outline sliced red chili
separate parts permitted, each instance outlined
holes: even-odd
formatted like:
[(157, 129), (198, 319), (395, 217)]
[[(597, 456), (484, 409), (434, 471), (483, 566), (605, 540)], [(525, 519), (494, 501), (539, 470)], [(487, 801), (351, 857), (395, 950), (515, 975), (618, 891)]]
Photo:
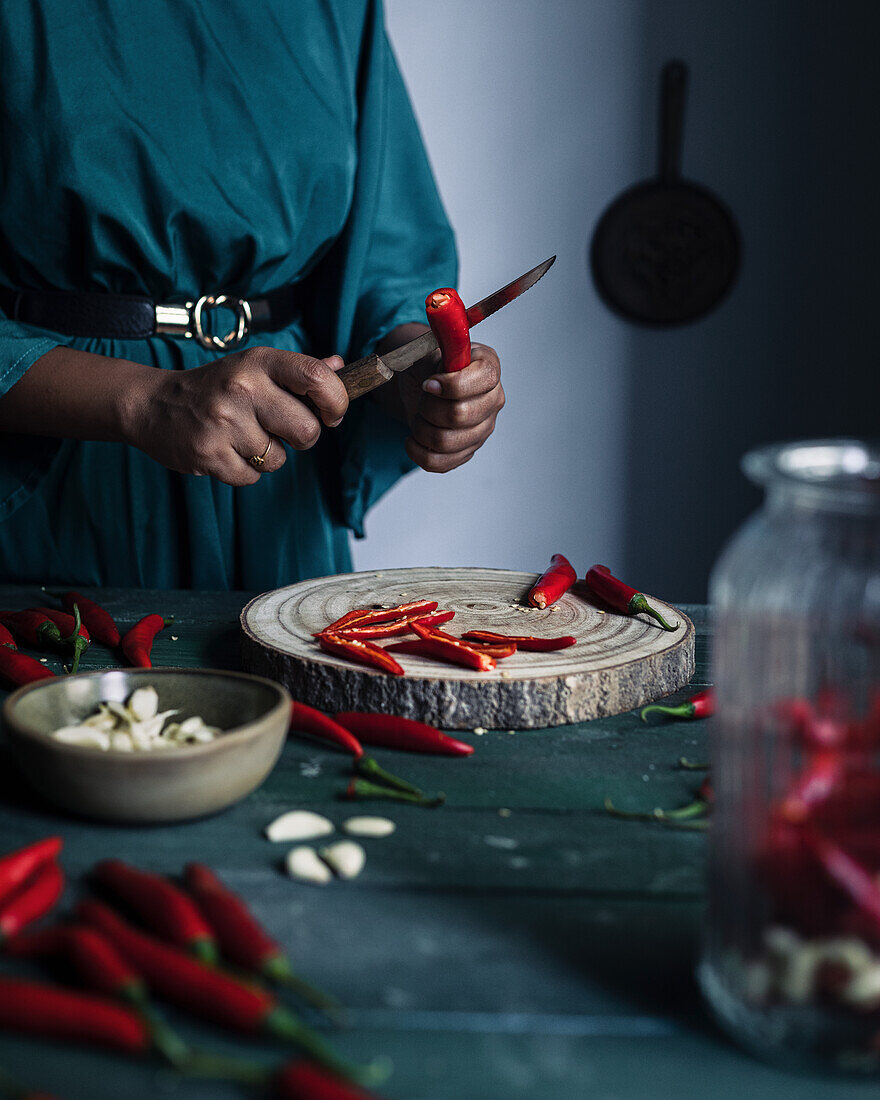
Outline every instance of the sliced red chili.
[(117, 859), (99, 861), (94, 870), (96, 880), (124, 902), (145, 925), (169, 941), (183, 947), (200, 960), (213, 964), (218, 960), (218, 947), (211, 927), (192, 900), (165, 877), (155, 873), (143, 871)]
[(831, 882), (851, 899), (859, 911), (870, 919), (875, 935), (880, 928), (880, 885), (869, 871), (833, 841), (812, 830), (806, 830), (804, 841), (817, 858)]
[(350, 612), (321, 631), (315, 633), (315, 638), (325, 633), (337, 633), (344, 628), (352, 627), (356, 624), (360, 627), (391, 622), (398, 619), (415, 617), (428, 614), (435, 611), (438, 606), (437, 601), (421, 600), (388, 608), (363, 609)]
[(593, 565), (586, 575), (586, 584), (601, 600), (614, 610), (622, 614), (631, 615), (642, 613), (651, 616), (666, 630), (675, 631), (680, 624), (670, 625), (657, 610), (650, 605), (644, 595), (613, 576), (605, 565)]
[(404, 675), (404, 670), (397, 661), (380, 647), (372, 643), (346, 638), (341, 635), (325, 632), (316, 637), (321, 648), (334, 655), (344, 657), (394, 675)]
[(393, 637), (412, 632), (412, 623), (417, 621), (424, 625), (436, 627), (451, 620), (455, 616), (455, 611), (438, 611), (427, 614), (416, 613), (385, 623), (378, 623), (363, 625), (357, 623), (337, 632), (346, 638), (352, 638), (360, 640), (375, 640), (384, 638)]
[(56, 859), (63, 845), (62, 837), (57, 836), (49, 836), (16, 851), (7, 854), (0, 859), (0, 905), (39, 869), (46, 864)]
[(552, 638), (529, 636), (506, 635), (489, 631), (474, 630), (465, 632), (462, 636), (464, 640), (489, 644), (507, 645), (512, 643), (516, 645), (517, 649), (524, 651), (546, 652), (558, 650), (570, 647), (577, 643), (577, 639), (572, 636), (563, 636)]
[(460, 371), (469, 365), (471, 358), (470, 334), (466, 308), (456, 290), (449, 288), (440, 288), (427, 296), (425, 305), (428, 322), (441, 350), (443, 371), (448, 373)]
[(138, 1054), (148, 1052), (151, 1043), (148, 1025), (133, 1011), (102, 997), (68, 990), (42, 983), (0, 976), (0, 1027), (46, 1038), (75, 1040), (104, 1045)]
[(120, 645), (123, 653), (131, 665), (137, 667), (152, 668), (151, 649), (156, 636), (163, 628), (171, 624), (173, 619), (167, 619), (158, 614), (153, 613), (144, 617), (128, 630), (122, 638)]
[(490, 656), (481, 652), (460, 639), (431, 627), (423, 626), (417, 621), (412, 624), (414, 632), (425, 642), (426, 647), (432, 651), (432, 655), (441, 659), (480, 671), (490, 671), (496, 667), (495, 660)]
[(0, 910), (0, 943), (11, 938), (53, 909), (64, 889), (64, 876), (57, 862), (53, 860), (44, 864), (15, 892), (5, 899)]
[(551, 606), (561, 598), (575, 582), (577, 578), (577, 574), (567, 559), (562, 554), (553, 554), (548, 568), (528, 594), (528, 602), (533, 606), (543, 609)]
[(714, 689), (710, 688), (694, 695), (679, 705), (664, 705), (652, 704), (642, 708), (640, 715), (643, 721), (647, 721), (647, 714), (658, 713), (670, 717), (686, 719), (697, 719), (712, 716), (715, 712), (715, 696)]
[(780, 802), (779, 812), (783, 819), (792, 823), (804, 822), (814, 810), (829, 799), (843, 779), (845, 770), (845, 761), (837, 749), (820, 749), (812, 753), (808, 763), (795, 780)]
[[(387, 652), (401, 653), (407, 655), (435, 658), (437, 653), (422, 639), (416, 639), (393, 644), (385, 647)], [(517, 649), (515, 642), (507, 645), (496, 645), (474, 642), (471, 647), (478, 652), (483, 653), (497, 661), (512, 656)], [(455, 660), (456, 665), (462, 663)]]
[(473, 754), (473, 746), (449, 737), (433, 726), (403, 717), (379, 713), (341, 712), (334, 716), (336, 721), (356, 735), (363, 743), (408, 751), (460, 756)]
[(324, 1011), (333, 1012), (339, 1008), (338, 1002), (298, 976), (282, 946), (268, 934), (241, 898), (222, 883), (212, 870), (203, 864), (188, 863), (183, 874), (186, 885), (213, 929), (225, 958), (237, 965), (262, 975), (274, 983), (286, 986), (308, 1003)]

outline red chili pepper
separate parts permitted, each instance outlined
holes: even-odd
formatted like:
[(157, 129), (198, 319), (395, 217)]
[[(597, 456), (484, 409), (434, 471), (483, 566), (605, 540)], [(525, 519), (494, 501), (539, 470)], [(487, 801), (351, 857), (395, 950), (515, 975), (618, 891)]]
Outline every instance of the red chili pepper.
[(64, 593), (59, 597), (64, 608), (69, 614), (73, 614), (73, 608), (74, 604), (78, 606), (82, 621), (93, 639), (109, 647), (114, 648), (120, 644), (120, 632), (113, 618), (103, 607), (76, 591), (69, 591)]
[(577, 639), (572, 636), (562, 636), (553, 638), (507, 635), (489, 631), (476, 630), (465, 632), (462, 636), (463, 640), (503, 645), (514, 643), (518, 650), (542, 652), (553, 651), (571, 647), (577, 643)]
[(0, 622), (7, 627), (22, 641), (38, 648), (60, 647), (62, 643), (62, 637), (58, 628), (52, 620), (44, 614), (33, 609), (28, 609), (23, 611), (13, 612), (8, 611), (0, 613)]
[(4, 900), (0, 909), (0, 944), (9, 939), (50, 911), (55, 905), (63, 892), (64, 884), (64, 876), (57, 862), (53, 860), (44, 864), (14, 893)]
[(700, 785), (697, 792), (697, 797), (708, 805), (714, 804), (715, 798), (714, 788), (710, 777), (708, 774), (703, 780)]
[(21, 686), (41, 680), (55, 677), (55, 673), (50, 669), (34, 658), (10, 648), (6, 645), (0, 645), (0, 680), (15, 687)]
[(381, 647), (369, 642), (346, 638), (338, 634), (323, 632), (316, 637), (321, 648), (334, 655), (344, 657), (394, 675), (404, 675), (404, 670), (396, 660), (385, 652)]
[(784, 820), (791, 823), (799, 823), (805, 821), (814, 809), (826, 801), (834, 792), (843, 779), (845, 771), (844, 760), (837, 749), (821, 749), (815, 751), (811, 756), (808, 764), (798, 776), (792, 786), (782, 799), (779, 808), (779, 813)]
[(434, 628), (423, 626), (417, 621), (412, 624), (414, 631), (436, 658), (481, 671), (490, 671), (496, 667), (495, 660), (487, 654), (481, 652), (460, 639)]
[[(138, 971), (150, 987), (166, 999), (200, 1017), (244, 1033), (265, 1033), (293, 1042), (311, 1057), (338, 1070), (341, 1064), (319, 1037), (303, 1025), (270, 994), (252, 983), (244, 984), (216, 968), (208, 966), (187, 954), (131, 927), (106, 906), (92, 899), (79, 903), (77, 911), (81, 919), (102, 931)], [(349, 1076), (352, 1070), (342, 1066), (342, 1072)]]
[(348, 730), (318, 710), (297, 701), (292, 701), (290, 729), (310, 734), (322, 740), (328, 741), (351, 753), (356, 758), (361, 757), (364, 752), (362, 745)]
[(818, 833), (808, 830), (805, 834), (806, 844), (816, 856), (831, 882), (850, 898), (861, 912), (871, 919), (875, 935), (880, 927), (880, 885), (871, 873), (845, 851), (832, 841)]
[[(386, 651), (430, 658), (435, 657), (435, 652), (424, 640), (418, 639), (397, 643), (384, 647)], [(471, 648), (496, 660), (503, 659), (512, 656), (517, 649), (515, 642), (507, 645), (495, 645), (473, 642)]]
[(298, 1060), (286, 1064), (279, 1070), (274, 1083), (276, 1096), (283, 1100), (372, 1100), (373, 1094), (369, 1094), (311, 1062)]
[(356, 735), (364, 743), (409, 751), (460, 756), (473, 754), (473, 746), (449, 737), (433, 726), (407, 718), (378, 713), (340, 712), (334, 716), (336, 721)]
[(336, 1000), (309, 984), (295, 974), (290, 961), (282, 946), (269, 936), (240, 897), (226, 887), (209, 867), (197, 863), (188, 863), (184, 871), (184, 881), (213, 929), (225, 958), (237, 965), (260, 974), (273, 982), (290, 988), (307, 1002), (324, 1011), (334, 1012), (339, 1006)]
[(0, 858), (0, 905), (21, 886), (38, 870), (46, 864), (55, 860), (61, 850), (63, 842), (60, 836), (50, 836), (6, 855)]
[(671, 717), (685, 719), (697, 719), (712, 716), (715, 712), (715, 696), (714, 689), (709, 688), (694, 695), (687, 700), (680, 704), (672, 706), (652, 704), (642, 708), (640, 715), (643, 721), (647, 721), (647, 715), (651, 713), (659, 713)]
[(129, 629), (122, 638), (120, 644), (123, 653), (131, 665), (137, 667), (152, 668), (151, 650), (153, 642), (157, 634), (166, 626), (170, 625), (173, 619), (166, 619), (155, 613), (146, 616)]
[(66, 926), (56, 924), (46, 928), (21, 932), (16, 935), (3, 945), (4, 951), (8, 956), (26, 958), (42, 958), (59, 953), (64, 945)]
[(553, 554), (548, 568), (528, 594), (528, 602), (533, 606), (544, 609), (552, 605), (561, 598), (575, 582), (577, 578), (576, 572), (566, 558), (560, 554)]
[(466, 308), (457, 292), (451, 288), (440, 288), (427, 296), (425, 305), (428, 322), (441, 350), (443, 370), (448, 373), (459, 371), (468, 366), (471, 360), (470, 334)]
[(6, 626), (0, 623), (0, 646), (5, 646), (14, 650), (17, 649), (17, 645), (13, 636)]
[(436, 627), (451, 620), (455, 615), (455, 611), (438, 611), (426, 615), (418, 613), (385, 623), (361, 625), (356, 623), (337, 632), (347, 639), (355, 639), (368, 641), (397, 636), (411, 632), (413, 622), (417, 621), (424, 625)]
[(46, 1038), (91, 1042), (138, 1054), (147, 1052), (151, 1044), (149, 1027), (135, 1012), (102, 997), (71, 991), (50, 985), (2, 976), (0, 980), (0, 1027)]
[(89, 632), (81, 621), (79, 609), (75, 607), (72, 615), (56, 609), (39, 607), (33, 610), (45, 615), (57, 626), (62, 633), (62, 642), (72, 647), (74, 655), (71, 670), (71, 675), (77, 671), (82, 654), (88, 647), (90, 640)]
[(313, 635), (317, 637), (326, 633), (338, 633), (344, 628), (353, 627), (355, 623), (360, 627), (385, 623), (402, 618), (410, 618), (428, 615), (436, 610), (439, 604), (435, 601), (420, 600), (390, 608), (381, 608), (353, 610)]
[(588, 586), (599, 598), (615, 610), (623, 614), (632, 615), (642, 613), (654, 617), (665, 630), (675, 631), (680, 624), (670, 625), (655, 608), (650, 605), (644, 595), (614, 577), (606, 566), (594, 565), (587, 573), (585, 579)]
[(191, 899), (162, 875), (140, 870), (117, 859), (99, 861), (94, 870), (96, 880), (124, 901), (142, 922), (165, 939), (184, 948), (195, 957), (208, 964), (216, 964), (218, 957), (218, 946), (212, 929)]

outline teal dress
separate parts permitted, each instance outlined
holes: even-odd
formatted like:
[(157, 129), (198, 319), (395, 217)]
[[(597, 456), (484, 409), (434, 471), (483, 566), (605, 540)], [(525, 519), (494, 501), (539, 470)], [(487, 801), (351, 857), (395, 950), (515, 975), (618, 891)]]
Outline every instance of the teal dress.
[[(424, 319), (424, 296), (432, 287), (455, 284), (455, 248), (398, 69), (386, 39), (379, 0), (65, 0), (3, 0), (0, 33), (0, 285), (10, 288), (105, 291), (148, 295), (160, 302), (222, 292), (252, 298), (302, 281), (314, 303), (282, 331), (254, 334), (248, 342), (325, 356), (361, 357), (397, 324)], [(138, 450), (119, 444), (0, 434), (0, 582), (260, 590), (349, 569), (349, 530), (362, 537), (365, 512), (411, 465), (402, 445), (408, 432), (365, 397), (353, 403), (341, 427), (324, 431), (317, 447), (302, 453), (288, 448), (288, 463), (245, 489), (169, 471)], [(60, 344), (171, 370), (192, 369), (217, 356), (193, 341), (159, 337), (137, 341), (74, 339), (0, 316), (0, 394), (5, 393), (41, 355)]]

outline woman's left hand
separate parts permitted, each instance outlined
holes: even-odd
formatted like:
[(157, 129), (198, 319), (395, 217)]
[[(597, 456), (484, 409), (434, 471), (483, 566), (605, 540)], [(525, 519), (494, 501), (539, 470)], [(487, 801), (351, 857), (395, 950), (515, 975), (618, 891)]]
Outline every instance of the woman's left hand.
[[(406, 443), (407, 452), (414, 462), (428, 472), (445, 473), (467, 462), (493, 433), (497, 416), (505, 404), (499, 357), (487, 344), (471, 343), (471, 363), (459, 372), (439, 373), (438, 352), (397, 376), (398, 393), (411, 434)], [(401, 326), (408, 331), (396, 330), (385, 344), (385, 349), (413, 338), (427, 326)], [(380, 402), (395, 383), (391, 382), (374, 392)]]

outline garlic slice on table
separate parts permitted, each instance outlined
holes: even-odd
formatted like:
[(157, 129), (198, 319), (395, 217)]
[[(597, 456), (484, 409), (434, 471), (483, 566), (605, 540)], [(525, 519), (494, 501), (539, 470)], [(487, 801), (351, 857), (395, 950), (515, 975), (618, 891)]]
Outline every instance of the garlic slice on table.
[(365, 865), (366, 854), (362, 846), (353, 840), (342, 840), (321, 849), (319, 854), (321, 858), (339, 878), (351, 879), (359, 875)]
[(342, 830), (350, 835), (379, 838), (391, 835), (396, 830), (396, 824), (389, 819), (378, 816), (353, 816), (342, 823)]
[(290, 876), (299, 880), (321, 885), (329, 883), (333, 876), (329, 866), (320, 859), (315, 849), (304, 845), (300, 845), (289, 852), (286, 858), (286, 867)]
[(298, 810), (286, 812), (271, 822), (265, 829), (265, 836), (272, 841), (289, 841), (310, 839), (331, 834), (334, 830), (333, 824), (326, 818), (314, 812)]

